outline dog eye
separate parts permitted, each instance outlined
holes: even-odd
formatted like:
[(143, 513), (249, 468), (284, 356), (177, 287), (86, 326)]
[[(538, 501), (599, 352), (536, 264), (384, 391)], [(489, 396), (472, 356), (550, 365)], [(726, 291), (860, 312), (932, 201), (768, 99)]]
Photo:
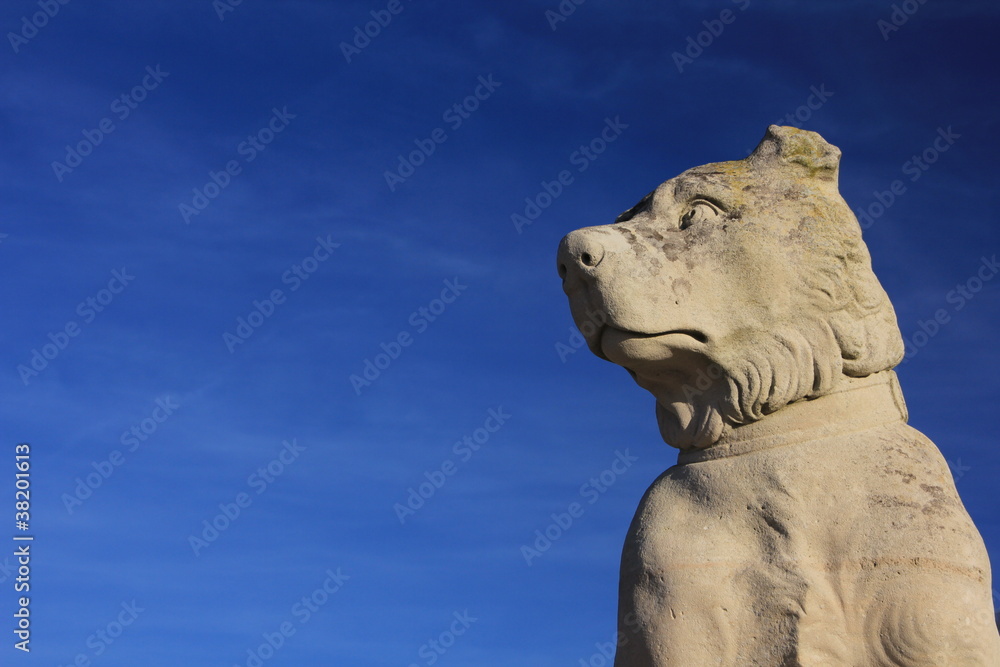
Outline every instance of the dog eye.
[(713, 205), (706, 201), (695, 201), (688, 210), (681, 217), (679, 228), (683, 230), (694, 224), (701, 224), (713, 220), (718, 217), (719, 213), (718, 209)]

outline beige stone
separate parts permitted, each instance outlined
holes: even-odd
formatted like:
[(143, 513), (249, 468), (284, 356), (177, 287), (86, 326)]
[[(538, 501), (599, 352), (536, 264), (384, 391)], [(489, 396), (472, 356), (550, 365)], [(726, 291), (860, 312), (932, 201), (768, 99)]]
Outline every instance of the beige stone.
[(983, 541), (960, 500), (946, 462), (933, 442), (906, 424), (907, 411), (893, 368), (902, 358), (903, 346), (892, 305), (873, 272), (858, 222), (837, 190), (840, 151), (813, 132), (772, 125), (754, 153), (743, 160), (699, 166), (665, 182), (611, 224), (575, 230), (560, 243), (558, 265), (574, 318), (594, 354), (620, 365), (656, 398), (656, 414), (663, 440), (680, 450), (678, 462), (657, 479), (643, 497), (625, 541), (621, 565), (617, 667), (771, 667), (1000, 667), (1000, 642), (992, 603), (990, 566)]

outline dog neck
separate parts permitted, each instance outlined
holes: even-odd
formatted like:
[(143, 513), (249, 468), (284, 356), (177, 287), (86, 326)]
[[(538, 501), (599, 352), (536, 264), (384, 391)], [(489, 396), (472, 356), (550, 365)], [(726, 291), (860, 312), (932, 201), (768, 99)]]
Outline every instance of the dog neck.
[(907, 421), (908, 415), (895, 371), (888, 370), (862, 378), (842, 377), (840, 383), (831, 393), (812, 399), (799, 400), (757, 421), (727, 429), (715, 444), (705, 449), (681, 450), (677, 463), (683, 464), (722, 458), (812, 440), (856, 432), (889, 424)]

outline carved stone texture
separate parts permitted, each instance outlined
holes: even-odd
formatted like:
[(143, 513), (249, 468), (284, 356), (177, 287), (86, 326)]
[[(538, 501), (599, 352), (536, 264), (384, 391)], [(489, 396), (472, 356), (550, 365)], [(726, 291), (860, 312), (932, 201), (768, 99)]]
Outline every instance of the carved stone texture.
[(626, 537), (621, 564), (617, 667), (704, 666), (913, 667), (1000, 667), (1000, 640), (995, 623), (988, 556), (981, 537), (960, 500), (946, 462), (933, 442), (906, 424), (907, 412), (893, 368), (903, 358), (903, 345), (891, 303), (874, 274), (858, 222), (837, 189), (840, 151), (815, 133), (774, 125), (747, 159), (699, 166), (663, 183), (611, 224), (572, 231), (560, 244), (557, 262), (575, 321), (595, 355), (624, 367), (638, 384), (656, 397), (656, 419), (665, 442), (680, 449), (678, 464), (664, 472), (645, 493)]

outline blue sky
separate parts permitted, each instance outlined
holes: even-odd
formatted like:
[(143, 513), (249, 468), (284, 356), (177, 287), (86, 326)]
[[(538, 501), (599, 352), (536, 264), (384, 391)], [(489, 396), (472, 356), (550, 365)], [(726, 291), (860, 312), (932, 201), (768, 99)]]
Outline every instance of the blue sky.
[[(651, 3), (587, 0), (563, 17), (555, 0), (512, 3), (164, 0), (76, 2), (11, 0), (0, 9), (2, 84), (0, 88), (0, 264), (4, 271), (0, 390), (8, 499), (13, 493), (14, 444), (31, 442), (31, 654), (23, 655), (6, 629), (3, 664), (190, 665), (454, 665), (546, 667), (594, 662), (614, 633), (619, 549), (632, 514), (646, 486), (677, 457), (658, 437), (651, 399), (620, 369), (572, 347), (571, 320), (554, 266), (557, 241), (574, 228), (609, 222), (659, 183), (694, 165), (744, 157), (774, 121), (817, 131), (842, 150), (841, 189), (852, 209), (872, 215), (865, 237), (913, 354), (899, 370), (913, 425), (934, 439), (952, 465), (960, 492), (996, 563), (1000, 554), (995, 421), (1000, 280), (974, 280), (1000, 247), (997, 223), (997, 6), (985, 1), (906, 3), (875, 2), (730, 0)], [(547, 550), (527, 562), (521, 550), (575, 502), (583, 509)], [(9, 557), (0, 558), (4, 615), (17, 609)], [(578, 152), (611, 124), (617, 128), (599, 156)], [(600, 476), (618, 459), (621, 474)]]

